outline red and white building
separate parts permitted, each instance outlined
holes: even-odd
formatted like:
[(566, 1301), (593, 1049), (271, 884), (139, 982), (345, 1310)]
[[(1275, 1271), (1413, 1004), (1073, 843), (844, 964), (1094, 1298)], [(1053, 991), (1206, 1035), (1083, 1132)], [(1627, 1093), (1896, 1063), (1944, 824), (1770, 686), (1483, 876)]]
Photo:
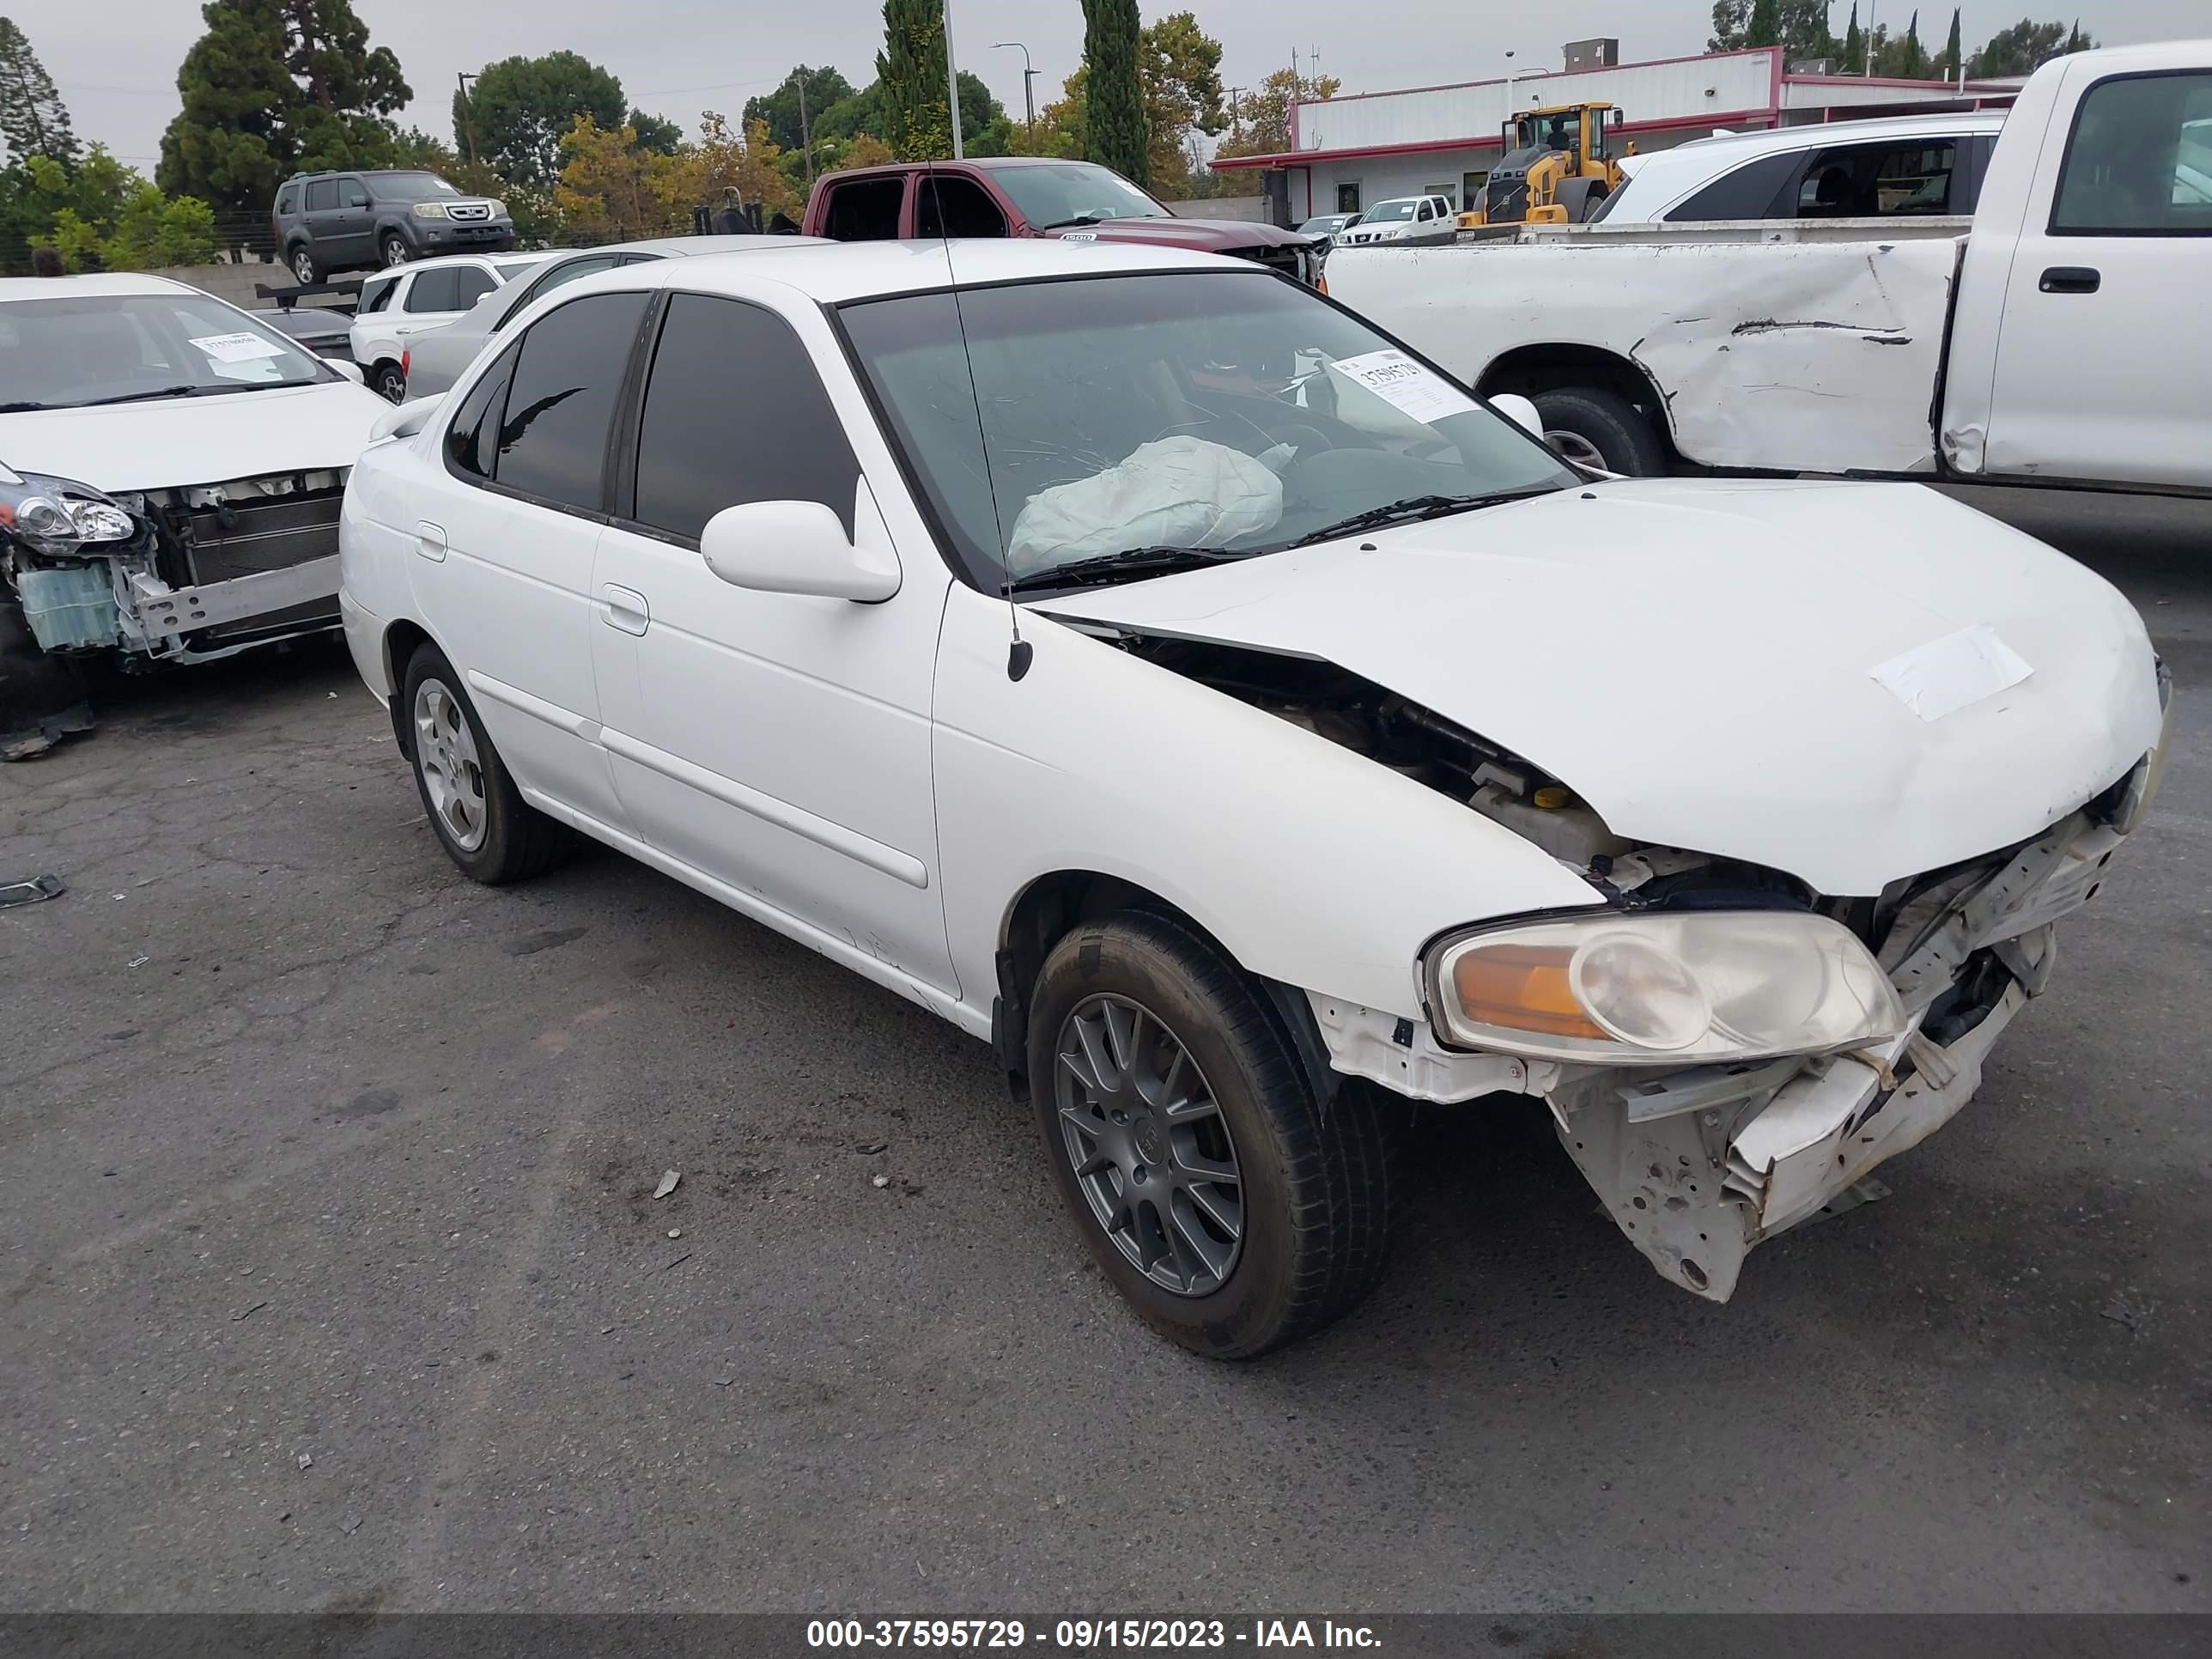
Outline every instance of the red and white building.
[[(1280, 169), (1288, 173), (1290, 217), (1357, 210), (1393, 197), (1443, 193), (1461, 207), (1480, 199), (1481, 183), (1503, 149), (1502, 132), (1509, 114), (1558, 104), (1602, 100), (1620, 107), (1623, 124), (1611, 130), (1612, 143), (1647, 152), (1708, 136), (1717, 129), (1741, 130), (1850, 118), (2009, 106), (2018, 81), (1955, 83), (1790, 72), (1779, 46), (1626, 64), (1607, 61), (1598, 66), (1385, 92), (1353, 94), (1293, 105), (1290, 114), (1291, 150), (1273, 155), (1214, 159), (1215, 170)], [(1577, 43), (1570, 58), (1613, 58), (1609, 42)]]

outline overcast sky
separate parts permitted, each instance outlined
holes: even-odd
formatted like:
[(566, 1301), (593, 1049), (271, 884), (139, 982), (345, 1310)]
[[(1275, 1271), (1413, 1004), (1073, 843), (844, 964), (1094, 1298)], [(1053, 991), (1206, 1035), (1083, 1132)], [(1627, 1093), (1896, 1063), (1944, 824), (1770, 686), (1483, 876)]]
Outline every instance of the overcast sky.
[[(633, 102), (693, 127), (703, 108), (736, 116), (746, 98), (775, 84), (795, 62), (836, 64), (857, 85), (870, 80), (881, 38), (881, 0), (739, 0), (733, 5), (680, 0), (530, 0), (530, 4), (456, 4), (453, 0), (355, 0), (374, 44), (394, 49), (417, 100), (404, 119), (450, 140), (450, 96), (456, 74), (502, 57), (572, 49), (613, 70)], [(1478, 79), (1502, 73), (1509, 47), (1521, 66), (1557, 68), (1564, 40), (1617, 35), (1626, 61), (1701, 52), (1710, 31), (1710, 0), (1559, 0), (1540, 27), (1525, 21), (1538, 8), (1498, 0), (1191, 0), (1202, 27), (1224, 42), (1225, 82), (1243, 86), (1318, 49), (1322, 69), (1353, 91)], [(173, 83), (179, 59), (204, 27), (197, 0), (2, 0), (59, 85), (78, 131), (151, 173), (162, 131), (179, 106)], [(1019, 117), (1022, 53), (990, 49), (994, 42), (1018, 39), (1029, 46), (1042, 106), (1080, 57), (1080, 0), (953, 0), (954, 41), (962, 66), (979, 74)], [(2084, 27), (2107, 45), (2212, 34), (2212, 0), (1969, 0), (1963, 11), (1967, 48), (2022, 15), (2078, 12)], [(1923, 37), (1940, 50), (1950, 13), (1940, 0), (1923, 16)], [(1908, 0), (1873, 0), (1877, 19), (1903, 27)], [(1140, 0), (1146, 19), (1178, 8), (1169, 0)], [(1838, 0), (1834, 26), (1841, 32), (1850, 0)]]

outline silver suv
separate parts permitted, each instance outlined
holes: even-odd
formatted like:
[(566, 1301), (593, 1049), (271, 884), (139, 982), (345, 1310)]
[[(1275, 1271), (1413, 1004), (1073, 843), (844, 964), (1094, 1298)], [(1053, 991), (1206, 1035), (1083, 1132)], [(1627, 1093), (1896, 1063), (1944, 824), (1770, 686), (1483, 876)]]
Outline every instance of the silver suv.
[(411, 259), (444, 253), (506, 252), (515, 246), (515, 230), (504, 203), (496, 198), (468, 197), (435, 173), (419, 169), (305, 173), (295, 175), (281, 185), (272, 213), (272, 233), (283, 260), (301, 284), (310, 284), (335, 271), (403, 264)]

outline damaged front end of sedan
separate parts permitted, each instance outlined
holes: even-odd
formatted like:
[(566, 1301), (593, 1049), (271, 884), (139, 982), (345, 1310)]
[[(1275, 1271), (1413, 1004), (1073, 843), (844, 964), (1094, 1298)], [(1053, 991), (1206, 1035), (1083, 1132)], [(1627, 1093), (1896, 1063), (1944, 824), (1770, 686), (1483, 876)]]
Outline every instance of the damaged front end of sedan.
[(1447, 793), (1545, 850), (1589, 883), (1603, 908), (1469, 927), (1434, 941), (1418, 969), (1424, 1020), (1308, 994), (1333, 1069), (1417, 1101), (1449, 1104), (1505, 1092), (1543, 1098), (1562, 1144), (1628, 1239), (1669, 1282), (1717, 1302), (1729, 1297), (1752, 1247), (1837, 1206), (1881, 1162), (1918, 1144), (1962, 1109), (1978, 1089), (1986, 1056), (2017, 1012), (2050, 981), (2059, 920), (2095, 896), (2110, 861), (2155, 793), (2172, 723), (2171, 675), (2157, 670), (2165, 725), (2157, 742), (2121, 779), (2029, 841), (1891, 884), (1875, 896), (1829, 896), (1778, 869), (1621, 837), (1563, 781), (1435, 712), (1331, 663), (1122, 629), (1112, 636), (1125, 648)]
[(253, 647), (337, 625), (337, 527), (345, 470), (325, 469), (181, 487), (110, 493), (70, 480), (13, 471), (0, 464), (0, 577), (40, 650), (52, 653), (116, 653), (127, 668), (158, 662), (203, 663)]

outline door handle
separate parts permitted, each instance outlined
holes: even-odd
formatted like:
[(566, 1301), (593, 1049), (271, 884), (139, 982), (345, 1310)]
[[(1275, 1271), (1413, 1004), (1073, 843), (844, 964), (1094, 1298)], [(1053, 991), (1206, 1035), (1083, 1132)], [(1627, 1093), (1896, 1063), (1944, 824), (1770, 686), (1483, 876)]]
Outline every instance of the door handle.
[(601, 594), (601, 615), (609, 625), (630, 635), (642, 636), (647, 632), (650, 618), (649, 605), (644, 596), (632, 589), (612, 584), (603, 585)]
[(419, 521), (416, 532), (416, 550), (422, 556), (434, 562), (444, 562), (448, 548), (447, 533), (441, 526), (427, 521)]
[(2097, 269), (2083, 267), (2051, 267), (2043, 271), (2039, 283), (2039, 291), (2047, 294), (2093, 294), (2099, 291), (2101, 281), (2100, 272)]

